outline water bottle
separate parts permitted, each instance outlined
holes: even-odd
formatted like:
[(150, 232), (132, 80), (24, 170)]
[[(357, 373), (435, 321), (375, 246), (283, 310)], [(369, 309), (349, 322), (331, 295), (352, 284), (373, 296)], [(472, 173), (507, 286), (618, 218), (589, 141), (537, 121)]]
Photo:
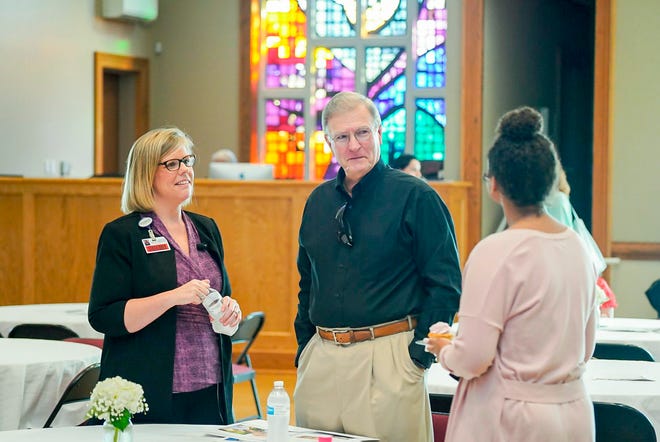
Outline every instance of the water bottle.
[(238, 325), (232, 327), (223, 325), (219, 321), (219, 319), (222, 315), (222, 297), (217, 290), (210, 288), (209, 292), (203, 300), (201, 304), (205, 307), (209, 314), (213, 319), (212, 324), (213, 330), (217, 333), (225, 334), (231, 336), (236, 332)]
[(274, 387), (267, 399), (267, 442), (288, 442), (288, 427), (290, 419), (290, 399), (288, 394), (284, 388), (284, 381), (274, 381)]

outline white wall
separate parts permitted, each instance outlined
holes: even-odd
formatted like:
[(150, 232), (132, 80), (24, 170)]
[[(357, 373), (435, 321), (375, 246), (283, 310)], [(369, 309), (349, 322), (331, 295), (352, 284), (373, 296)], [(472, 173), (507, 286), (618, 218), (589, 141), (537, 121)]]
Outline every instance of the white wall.
[[(0, 131), (3, 135), (0, 147), (0, 156), (13, 160), (0, 162), (0, 174), (19, 174), (29, 177), (45, 176), (44, 161), (49, 158), (71, 162), (71, 177), (88, 177), (93, 174), (94, 118), (94, 84), (93, 53), (100, 52), (150, 58), (150, 126), (176, 125), (187, 131), (195, 142), (200, 161), (198, 176), (205, 176), (210, 153), (222, 147), (238, 150), (238, 91), (239, 71), (238, 58), (239, 0), (159, 0), (159, 18), (151, 24), (111, 21), (100, 18), (101, 0), (0, 0)], [(155, 41), (162, 42), (163, 52), (157, 57), (153, 51)]]
[[(239, 49), (238, 44), (239, 22), (239, 0), (159, 0), (160, 16), (154, 26), (153, 39), (162, 43), (163, 53), (152, 58), (152, 125), (176, 125), (191, 135), (200, 161), (196, 171), (198, 177), (206, 177), (211, 154), (221, 148), (229, 148), (238, 153), (239, 119)], [(249, 162), (249, 157), (240, 159)]]
[(71, 163), (71, 177), (87, 177), (93, 174), (93, 129), (94, 125), (93, 88), (94, 74), (93, 63), (95, 51), (138, 56), (148, 56), (149, 40), (148, 29), (139, 24), (112, 22), (98, 18), (95, 0), (64, 1), (60, 0), (0, 0), (0, 131), (2, 138), (0, 145), (0, 174), (20, 174), (30, 177), (44, 175), (44, 159), (64, 160)]
[[(613, 104), (614, 112), (613, 119), (612, 218), (612, 240), (627, 242), (660, 242), (660, 126), (658, 122), (660, 114), (660, 82), (657, 77), (660, 66), (660, 53), (657, 47), (660, 36), (660, 3), (656, 0), (616, 1)], [(644, 293), (656, 279), (660, 279), (660, 261), (625, 261), (616, 266), (612, 266), (611, 285), (620, 303), (615, 315), (653, 318), (657, 315), (648, 302)]]

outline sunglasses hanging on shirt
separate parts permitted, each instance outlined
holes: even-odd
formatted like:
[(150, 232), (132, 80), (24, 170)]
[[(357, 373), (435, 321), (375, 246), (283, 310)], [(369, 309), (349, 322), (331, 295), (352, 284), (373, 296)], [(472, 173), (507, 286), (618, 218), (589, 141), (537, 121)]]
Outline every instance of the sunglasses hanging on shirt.
[(345, 217), (346, 210), (350, 207), (346, 201), (342, 206), (340, 206), (335, 215), (335, 219), (338, 224), (337, 238), (340, 243), (348, 247), (353, 247), (353, 240), (352, 233), (350, 225)]

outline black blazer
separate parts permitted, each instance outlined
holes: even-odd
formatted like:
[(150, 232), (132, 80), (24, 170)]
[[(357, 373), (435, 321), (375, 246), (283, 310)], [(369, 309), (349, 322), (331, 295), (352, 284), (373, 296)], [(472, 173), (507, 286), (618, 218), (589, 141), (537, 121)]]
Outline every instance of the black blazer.
[[(142, 385), (149, 408), (148, 414), (135, 415), (133, 421), (167, 423), (172, 421), (172, 393), (176, 316), (176, 309), (172, 308), (137, 333), (129, 333), (124, 326), (124, 308), (128, 300), (145, 297), (176, 288), (177, 284), (174, 250), (150, 254), (146, 254), (141, 240), (149, 237), (147, 229), (139, 227), (140, 213), (131, 213), (106, 224), (99, 239), (88, 312), (89, 322), (95, 330), (105, 334), (101, 363), (101, 379), (118, 376)], [(224, 253), (219, 229), (213, 219), (186, 211), (198, 230), (201, 243), (207, 244), (207, 249), (222, 271), (222, 295), (231, 295), (231, 289), (224, 264)], [(219, 392), (221, 411), (225, 423), (233, 423), (232, 409), (233, 379), (231, 367), (231, 337), (218, 334), (223, 391)]]

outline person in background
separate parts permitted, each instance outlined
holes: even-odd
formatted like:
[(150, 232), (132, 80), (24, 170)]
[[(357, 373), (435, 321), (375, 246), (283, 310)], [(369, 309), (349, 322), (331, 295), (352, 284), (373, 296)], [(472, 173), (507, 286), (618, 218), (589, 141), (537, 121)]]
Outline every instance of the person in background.
[(238, 161), (236, 155), (232, 150), (227, 148), (223, 148), (218, 150), (212, 154), (211, 158), (211, 162), (229, 162), (234, 163)]
[(491, 198), (502, 206), (509, 226), (508, 230), (485, 237), (471, 252), (464, 270), (463, 290), (459, 309), (460, 325), (453, 341), (442, 338), (428, 338), (426, 348), (437, 357), (442, 366), (460, 379), (452, 404), (446, 437), (446, 441), (593, 441), (595, 437), (593, 407), (582, 378), (586, 363), (593, 355), (598, 314), (596, 299), (596, 268), (583, 242), (573, 230), (555, 220), (544, 210), (543, 202), (555, 184), (558, 160), (553, 144), (541, 132), (542, 116), (530, 107), (521, 107), (505, 114), (498, 124), (496, 140), (488, 153), (487, 189)]
[(382, 442), (432, 442), (430, 406), (423, 375), (434, 359), (415, 340), (422, 339), (432, 322), (453, 320), (460, 295), (460, 271), (454, 227), (449, 211), (437, 193), (424, 181), (388, 168), (380, 157), (382, 138), (381, 118), (373, 102), (362, 95), (352, 92), (340, 92), (329, 101), (322, 114), (322, 123), (325, 139), (341, 166), (337, 177), (318, 186), (307, 199), (299, 234), (298, 270), (300, 274), (298, 311), (294, 323), (298, 346), (295, 363), (298, 368), (294, 397), (297, 424), (309, 428), (358, 434), (377, 438)]
[(105, 335), (101, 361), (101, 379), (117, 376), (142, 385), (149, 408), (148, 414), (135, 416), (134, 420), (140, 422), (196, 424), (225, 424), (233, 422), (232, 409), (233, 380), (231, 362), (231, 337), (214, 333), (208, 312), (200, 303), (212, 287), (223, 295), (221, 323), (236, 330), (241, 319), (239, 304), (230, 297), (231, 289), (223, 260), (224, 252), (220, 233), (214, 219), (182, 210), (192, 199), (195, 161), (192, 139), (178, 128), (153, 129), (138, 138), (129, 152), (121, 202), (123, 216), (105, 225), (99, 239), (88, 312), (89, 321), (93, 328)]
[(402, 154), (396, 158), (390, 163), (390, 167), (403, 171), (403, 172), (418, 178), (422, 178), (421, 167), (420, 161), (415, 158), (414, 155), (406, 154)]
[[(554, 218), (561, 223), (577, 231), (576, 225), (575, 212), (569, 198), (571, 189), (565, 172), (560, 162), (558, 162), (558, 177), (557, 184), (547, 197), (544, 203), (545, 210)], [(601, 315), (603, 317), (613, 317), (614, 313), (614, 309), (618, 306), (615, 295), (605, 279), (599, 275), (597, 282), (597, 292)]]

